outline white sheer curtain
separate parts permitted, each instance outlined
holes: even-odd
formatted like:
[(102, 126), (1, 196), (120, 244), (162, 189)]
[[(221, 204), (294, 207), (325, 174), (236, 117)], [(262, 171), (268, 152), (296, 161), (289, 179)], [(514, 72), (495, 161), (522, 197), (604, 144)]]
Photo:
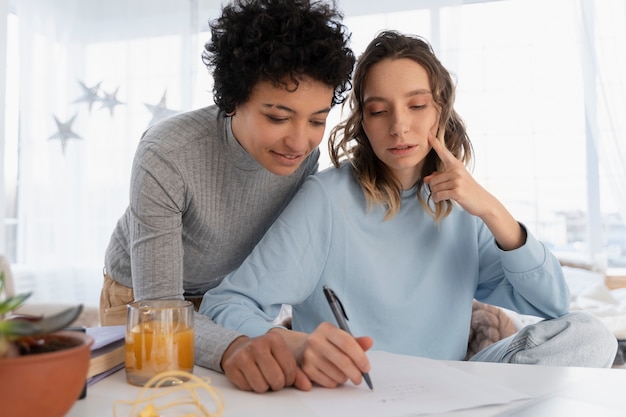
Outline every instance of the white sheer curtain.
[(197, 2), (173, 0), (85, 2), (80, 0), (19, 0), (16, 12), (19, 19), (20, 101), (20, 129), (17, 257), (15, 268), (25, 286), (30, 276), (47, 283), (49, 290), (34, 296), (47, 300), (81, 298), (87, 290), (91, 302), (96, 304), (98, 292), (90, 289), (100, 286), (104, 252), (115, 223), (127, 205), (131, 162), (138, 141), (143, 131), (157, 117), (210, 103), (210, 78), (200, 58), (203, 41), (198, 35), (199, 29), (210, 17), (205, 15), (199, 23)]
[[(15, 269), (17, 284), (27, 289), (30, 276), (49, 286), (35, 298), (87, 301), (96, 304), (104, 252), (112, 230), (126, 206), (131, 162), (138, 139), (159, 111), (146, 105), (158, 105), (165, 96), (165, 110), (187, 110), (211, 103), (211, 79), (199, 56), (208, 35), (200, 30), (219, 12), (220, 2), (211, 0), (51, 0), (18, 0), (16, 4), (19, 26), (19, 104), (20, 108), (17, 249)], [(595, 112), (595, 142), (599, 157), (599, 221), (602, 249), (610, 257), (626, 264), (625, 230), (626, 168), (624, 119), (626, 98), (623, 76), (626, 72), (626, 14), (623, 0), (509, 0), (481, 2), (452, 1), (415, 1), (416, 10), (407, 10), (406, 2), (371, 5), (368, 9), (406, 8), (402, 11), (347, 16), (346, 23), (353, 33), (353, 48), (358, 55), (377, 32), (386, 28), (422, 35), (430, 40), (440, 58), (458, 79), (457, 108), (466, 121), (476, 152), (474, 173), (481, 182), (510, 208), (514, 215), (557, 252), (583, 257), (589, 253), (587, 188), (585, 116)], [(585, 98), (585, 73), (595, 73), (596, 97), (592, 112)], [(70, 128), (64, 148), (55, 119)], [(97, 95), (91, 107), (82, 84)], [(341, 117), (337, 108), (327, 124), (331, 126)], [(605, 217), (620, 215), (615, 224), (608, 224)], [(579, 8), (593, 4), (593, 16)], [(343, 3), (351, 10), (361, 10), (353, 3)], [(587, 58), (592, 48), (596, 60)]]
[[(624, 79), (626, 72), (626, 3), (619, 0), (609, 0), (601, 2), (591, 2), (580, 0), (577, 17), (580, 29), (581, 60), (587, 89), (587, 100), (585, 100), (589, 139), (599, 158), (599, 173), (612, 196), (621, 219), (626, 220), (626, 125), (624, 119), (626, 112), (626, 87)], [(609, 231), (609, 252), (619, 236), (612, 236)]]

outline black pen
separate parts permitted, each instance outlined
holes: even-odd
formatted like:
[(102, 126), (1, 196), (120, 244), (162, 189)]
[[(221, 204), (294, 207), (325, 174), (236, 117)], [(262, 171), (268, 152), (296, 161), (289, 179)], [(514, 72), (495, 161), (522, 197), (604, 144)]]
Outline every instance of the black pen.
[[(334, 292), (328, 286), (323, 286), (324, 293), (332, 311), (338, 324), (339, 328), (350, 334), (352, 334), (348, 326), (347, 319), (348, 319), (342, 304), (341, 302)], [(370, 389), (373, 390), (373, 386), (370, 378), (368, 373), (362, 371), (362, 375)]]

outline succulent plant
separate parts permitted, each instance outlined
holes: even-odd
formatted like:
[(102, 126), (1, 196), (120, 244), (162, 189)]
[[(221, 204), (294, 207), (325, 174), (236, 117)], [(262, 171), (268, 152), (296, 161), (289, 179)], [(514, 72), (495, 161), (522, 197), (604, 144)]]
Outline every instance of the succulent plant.
[(6, 296), (5, 291), (5, 280), (4, 273), (0, 272), (0, 358), (15, 356), (19, 356), (21, 352), (20, 346), (27, 345), (26, 341), (31, 338), (55, 332), (68, 326), (78, 317), (82, 310), (82, 304), (68, 308), (56, 314), (45, 317), (41, 317), (13, 314), (13, 311), (24, 303), (31, 295), (31, 293), (18, 294), (13, 296)]

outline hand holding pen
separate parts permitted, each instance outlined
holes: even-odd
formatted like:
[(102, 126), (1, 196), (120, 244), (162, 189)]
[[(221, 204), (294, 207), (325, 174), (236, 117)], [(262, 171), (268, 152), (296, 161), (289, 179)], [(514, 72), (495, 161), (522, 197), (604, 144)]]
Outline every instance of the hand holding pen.
[[(338, 324), (339, 328), (343, 330), (349, 334), (352, 334), (349, 328), (347, 321), (347, 316), (341, 302), (334, 292), (328, 287), (324, 285), (323, 289), (329, 305)], [(368, 372), (362, 372), (362, 375), (368, 386), (373, 391), (373, 386), (370, 378)]]

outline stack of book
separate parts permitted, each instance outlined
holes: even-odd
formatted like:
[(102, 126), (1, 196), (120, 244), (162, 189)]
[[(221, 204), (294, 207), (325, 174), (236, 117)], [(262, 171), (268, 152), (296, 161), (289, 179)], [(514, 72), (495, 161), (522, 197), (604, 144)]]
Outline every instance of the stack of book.
[(91, 359), (87, 377), (87, 386), (91, 385), (111, 374), (123, 368), (125, 361), (125, 325), (113, 326), (91, 327), (86, 329), (86, 333), (94, 338), (94, 342), (91, 352)]

